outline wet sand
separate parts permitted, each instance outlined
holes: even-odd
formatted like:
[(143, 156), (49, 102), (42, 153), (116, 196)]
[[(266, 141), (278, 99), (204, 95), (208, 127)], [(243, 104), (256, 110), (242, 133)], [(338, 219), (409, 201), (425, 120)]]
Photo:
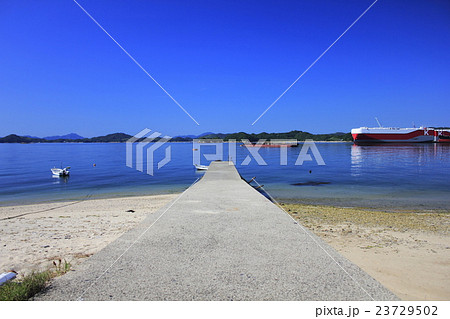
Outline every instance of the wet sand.
[(450, 211), (382, 211), (363, 209), (313, 205), (295, 204), (281, 204), (285, 210), (342, 254), (376, 279), (403, 300), (450, 300)]

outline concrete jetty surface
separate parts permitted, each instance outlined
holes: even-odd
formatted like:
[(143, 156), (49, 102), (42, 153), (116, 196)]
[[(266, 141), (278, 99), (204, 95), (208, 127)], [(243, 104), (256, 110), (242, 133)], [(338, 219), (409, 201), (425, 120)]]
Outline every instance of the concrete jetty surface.
[(56, 279), (45, 293), (37, 296), (35, 300), (397, 300), (396, 296), (313, 234), (297, 223), (282, 210), (241, 179), (235, 167), (228, 162), (213, 162), (204, 177), (160, 211), (150, 215), (139, 225), (81, 264), (76, 270)]

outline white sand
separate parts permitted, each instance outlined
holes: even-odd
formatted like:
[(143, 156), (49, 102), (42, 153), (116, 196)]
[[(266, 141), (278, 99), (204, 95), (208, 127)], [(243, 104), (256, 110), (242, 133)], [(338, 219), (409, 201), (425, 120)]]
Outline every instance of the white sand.
[[(89, 256), (99, 251), (122, 234), (142, 221), (148, 214), (153, 213), (167, 204), (177, 196), (176, 194), (90, 200), (78, 202), (66, 202), (0, 207), (0, 273), (14, 269), (20, 276), (35, 270), (44, 270), (51, 266), (54, 260), (64, 259), (74, 265)], [(28, 214), (23, 216), (4, 220), (8, 217), (16, 216), (22, 214)], [(136, 212), (126, 212), (132, 209)]]

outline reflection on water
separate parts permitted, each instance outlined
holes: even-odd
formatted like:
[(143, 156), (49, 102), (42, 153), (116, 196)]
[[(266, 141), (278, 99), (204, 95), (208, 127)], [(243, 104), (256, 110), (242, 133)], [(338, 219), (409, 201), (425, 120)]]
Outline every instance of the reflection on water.
[(363, 158), (363, 154), (362, 147), (355, 145), (354, 144), (351, 148), (351, 172), (352, 176), (358, 176), (361, 174)]
[[(388, 170), (397, 166), (402, 166), (415, 169), (415, 173), (420, 173), (422, 168), (430, 167), (437, 170), (431, 174), (449, 174), (448, 168), (450, 145), (434, 143), (423, 143), (421, 144), (396, 144), (358, 145), (352, 145), (351, 150), (351, 172), (352, 176), (358, 176), (365, 172), (369, 171), (375, 167), (379, 169), (384, 169)], [(443, 163), (441, 171), (439, 163)]]
[[(319, 144), (319, 149), (327, 164), (324, 169), (313, 168), (313, 173), (311, 177), (297, 169), (299, 180), (290, 185), (303, 185), (302, 188), (287, 187), (281, 183), (275, 183), (271, 184), (264, 181), (269, 191), (279, 198), (286, 199), (295, 199), (307, 202), (314, 202), (333, 205), (387, 207), (397, 206), (424, 209), (430, 208), (443, 209), (450, 209), (450, 145), (429, 143), (431, 144), (389, 144), (367, 145), (363, 146), (350, 144), (333, 145), (329, 144)], [(295, 169), (291, 169), (285, 174), (279, 171), (273, 170), (284, 180), (288, 180), (295, 176)], [(332, 182), (328, 185), (321, 184), (323, 180)]]
[[(387, 203), (426, 208), (431, 207), (450, 208), (450, 145), (440, 144), (422, 144), (357, 146), (350, 143), (315, 143), (326, 164), (320, 167), (315, 161), (306, 161), (300, 167), (295, 164), (302, 147), (287, 149), (287, 165), (280, 165), (280, 148), (261, 148), (258, 153), (268, 165), (259, 166), (253, 158), (248, 165), (241, 165), (249, 154), (245, 147), (238, 147), (235, 156), (239, 173), (248, 181), (255, 176), (259, 184), (264, 184), (269, 193), (277, 198), (308, 200), (336, 205), (380, 206)], [(135, 195), (180, 192), (204, 174), (193, 167), (192, 143), (172, 143), (172, 160), (152, 176), (140, 172), (126, 166), (126, 144), (66, 144), (0, 144), (0, 203), (84, 198), (88, 193), (96, 196)], [(71, 177), (52, 178), (49, 169), (54, 166), (55, 161), (71, 164)], [(205, 145), (205, 153), (211, 153), (215, 150)], [(228, 158), (228, 149), (224, 146), (224, 159)], [(155, 153), (155, 158), (165, 157), (161, 148), (161, 154)], [(203, 157), (200, 164), (207, 165), (208, 161)]]
[(58, 176), (52, 175), (52, 177), (54, 180), (53, 184), (63, 184), (68, 183), (69, 179), (69, 176)]

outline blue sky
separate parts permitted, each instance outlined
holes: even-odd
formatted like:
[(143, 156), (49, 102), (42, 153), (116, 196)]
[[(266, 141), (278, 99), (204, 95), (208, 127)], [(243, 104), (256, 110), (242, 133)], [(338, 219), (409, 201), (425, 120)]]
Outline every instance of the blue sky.
[(208, 131), (219, 132), (282, 132), (296, 129), (317, 133), (344, 131), (361, 126), (376, 126), (375, 115), (385, 126), (449, 125), (450, 85), (450, 3), (446, 0), (380, 0), (282, 99), (253, 126), (252, 122), (335, 40), (373, 1), (361, 0), (257, 1), (122, 1), (78, 0), (80, 4), (199, 122), (199, 127), (143, 72), (120, 49), (72, 0), (51, 1), (0, 1), (0, 66), (0, 136), (11, 134), (42, 136), (73, 132), (89, 137), (115, 132), (136, 133), (146, 127), (169, 135), (196, 134)]

